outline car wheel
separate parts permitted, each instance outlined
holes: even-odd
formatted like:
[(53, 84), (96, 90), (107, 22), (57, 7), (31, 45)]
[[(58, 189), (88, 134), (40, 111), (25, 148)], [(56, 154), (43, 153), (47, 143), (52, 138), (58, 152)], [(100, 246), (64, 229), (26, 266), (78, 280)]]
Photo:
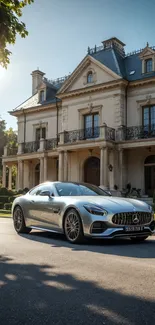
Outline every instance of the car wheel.
[(80, 243), (83, 241), (84, 237), (82, 223), (80, 217), (78, 213), (75, 209), (70, 209), (67, 213), (65, 217), (64, 224), (64, 230), (67, 240), (72, 243)]
[(137, 242), (142, 242), (146, 240), (148, 237), (149, 236), (144, 236), (140, 237), (131, 237), (130, 239), (133, 241), (139, 243)]
[(14, 227), (17, 233), (28, 233), (32, 230), (31, 229), (26, 227), (23, 213), (22, 209), (18, 206), (14, 209), (13, 215), (13, 219)]

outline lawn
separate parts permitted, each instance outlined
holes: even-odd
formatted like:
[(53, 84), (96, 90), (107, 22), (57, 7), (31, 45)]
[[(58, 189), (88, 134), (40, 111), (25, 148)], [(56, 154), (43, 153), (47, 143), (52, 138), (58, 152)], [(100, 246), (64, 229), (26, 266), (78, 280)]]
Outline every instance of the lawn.
[(11, 211), (9, 210), (0, 209), (0, 217), (2, 217), (6, 218), (11, 217)]

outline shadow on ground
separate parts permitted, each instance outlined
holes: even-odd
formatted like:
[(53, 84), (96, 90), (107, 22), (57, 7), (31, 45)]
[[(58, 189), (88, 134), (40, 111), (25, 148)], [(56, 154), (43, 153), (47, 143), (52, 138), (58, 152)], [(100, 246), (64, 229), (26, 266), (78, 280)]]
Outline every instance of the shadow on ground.
[(56, 272), (55, 269), (48, 265), (22, 264), (16, 264), (14, 260), (10, 257), (0, 256), (0, 324), (15, 325), (44, 325), (48, 324), (63, 325), (81, 324), (88, 325), (98, 325), (102, 324), (111, 325), (119, 324), (124, 325), (134, 324), (132, 325), (152, 324), (153, 319), (155, 319), (155, 302), (143, 300), (134, 296), (128, 296), (122, 293), (96, 286), (94, 282), (81, 281), (69, 274), (63, 274), (61, 270)]
[(104, 254), (130, 257), (137, 258), (155, 258), (155, 240), (153, 240), (154, 237), (149, 237), (145, 242), (139, 243), (135, 243), (128, 239), (107, 240), (87, 239), (84, 244), (80, 245), (75, 245), (67, 242), (64, 236), (59, 234), (44, 232), (32, 232), (28, 235), (21, 235), (28, 240), (36, 241), (42, 243), (50, 245), (55, 248), (64, 247), (74, 251), (85, 251)]

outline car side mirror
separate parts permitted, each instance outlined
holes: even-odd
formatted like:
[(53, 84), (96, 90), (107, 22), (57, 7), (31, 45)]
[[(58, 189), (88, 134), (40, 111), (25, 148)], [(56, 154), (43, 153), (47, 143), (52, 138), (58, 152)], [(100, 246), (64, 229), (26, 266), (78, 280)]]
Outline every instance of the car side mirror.
[(39, 194), (42, 196), (46, 196), (51, 197), (51, 195), (50, 191), (43, 191)]

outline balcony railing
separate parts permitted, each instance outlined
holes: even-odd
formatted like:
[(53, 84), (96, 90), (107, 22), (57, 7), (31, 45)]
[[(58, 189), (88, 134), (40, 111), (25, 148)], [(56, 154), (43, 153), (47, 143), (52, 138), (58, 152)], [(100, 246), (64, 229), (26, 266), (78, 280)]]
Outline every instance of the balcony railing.
[(18, 147), (14, 147), (10, 148), (8, 146), (7, 150), (7, 154), (8, 156), (12, 156), (17, 155), (18, 149)]
[(37, 152), (40, 147), (40, 142), (38, 141), (34, 141), (32, 142), (27, 142), (23, 144), (23, 153), (30, 153)]
[(151, 125), (150, 127), (146, 126), (136, 126), (128, 127), (124, 129), (125, 135), (125, 140), (143, 139), (154, 138), (155, 136), (155, 125)]
[(96, 128), (89, 128), (76, 130), (70, 131), (64, 133), (64, 143), (72, 143), (78, 141), (84, 140), (91, 139), (99, 138), (100, 134), (100, 128), (98, 127), (94, 127)]
[(99, 138), (103, 138), (104, 140), (111, 141), (115, 141), (115, 129), (108, 127), (105, 125), (104, 125), (100, 127), (89, 128), (77, 130), (70, 131), (64, 132), (64, 143), (73, 143), (78, 141), (95, 139)]
[(45, 140), (45, 150), (51, 150), (56, 148), (57, 146), (57, 138), (52, 138), (54, 139), (49, 139)]
[(109, 141), (115, 141), (115, 129), (110, 127), (106, 127), (106, 140)]

